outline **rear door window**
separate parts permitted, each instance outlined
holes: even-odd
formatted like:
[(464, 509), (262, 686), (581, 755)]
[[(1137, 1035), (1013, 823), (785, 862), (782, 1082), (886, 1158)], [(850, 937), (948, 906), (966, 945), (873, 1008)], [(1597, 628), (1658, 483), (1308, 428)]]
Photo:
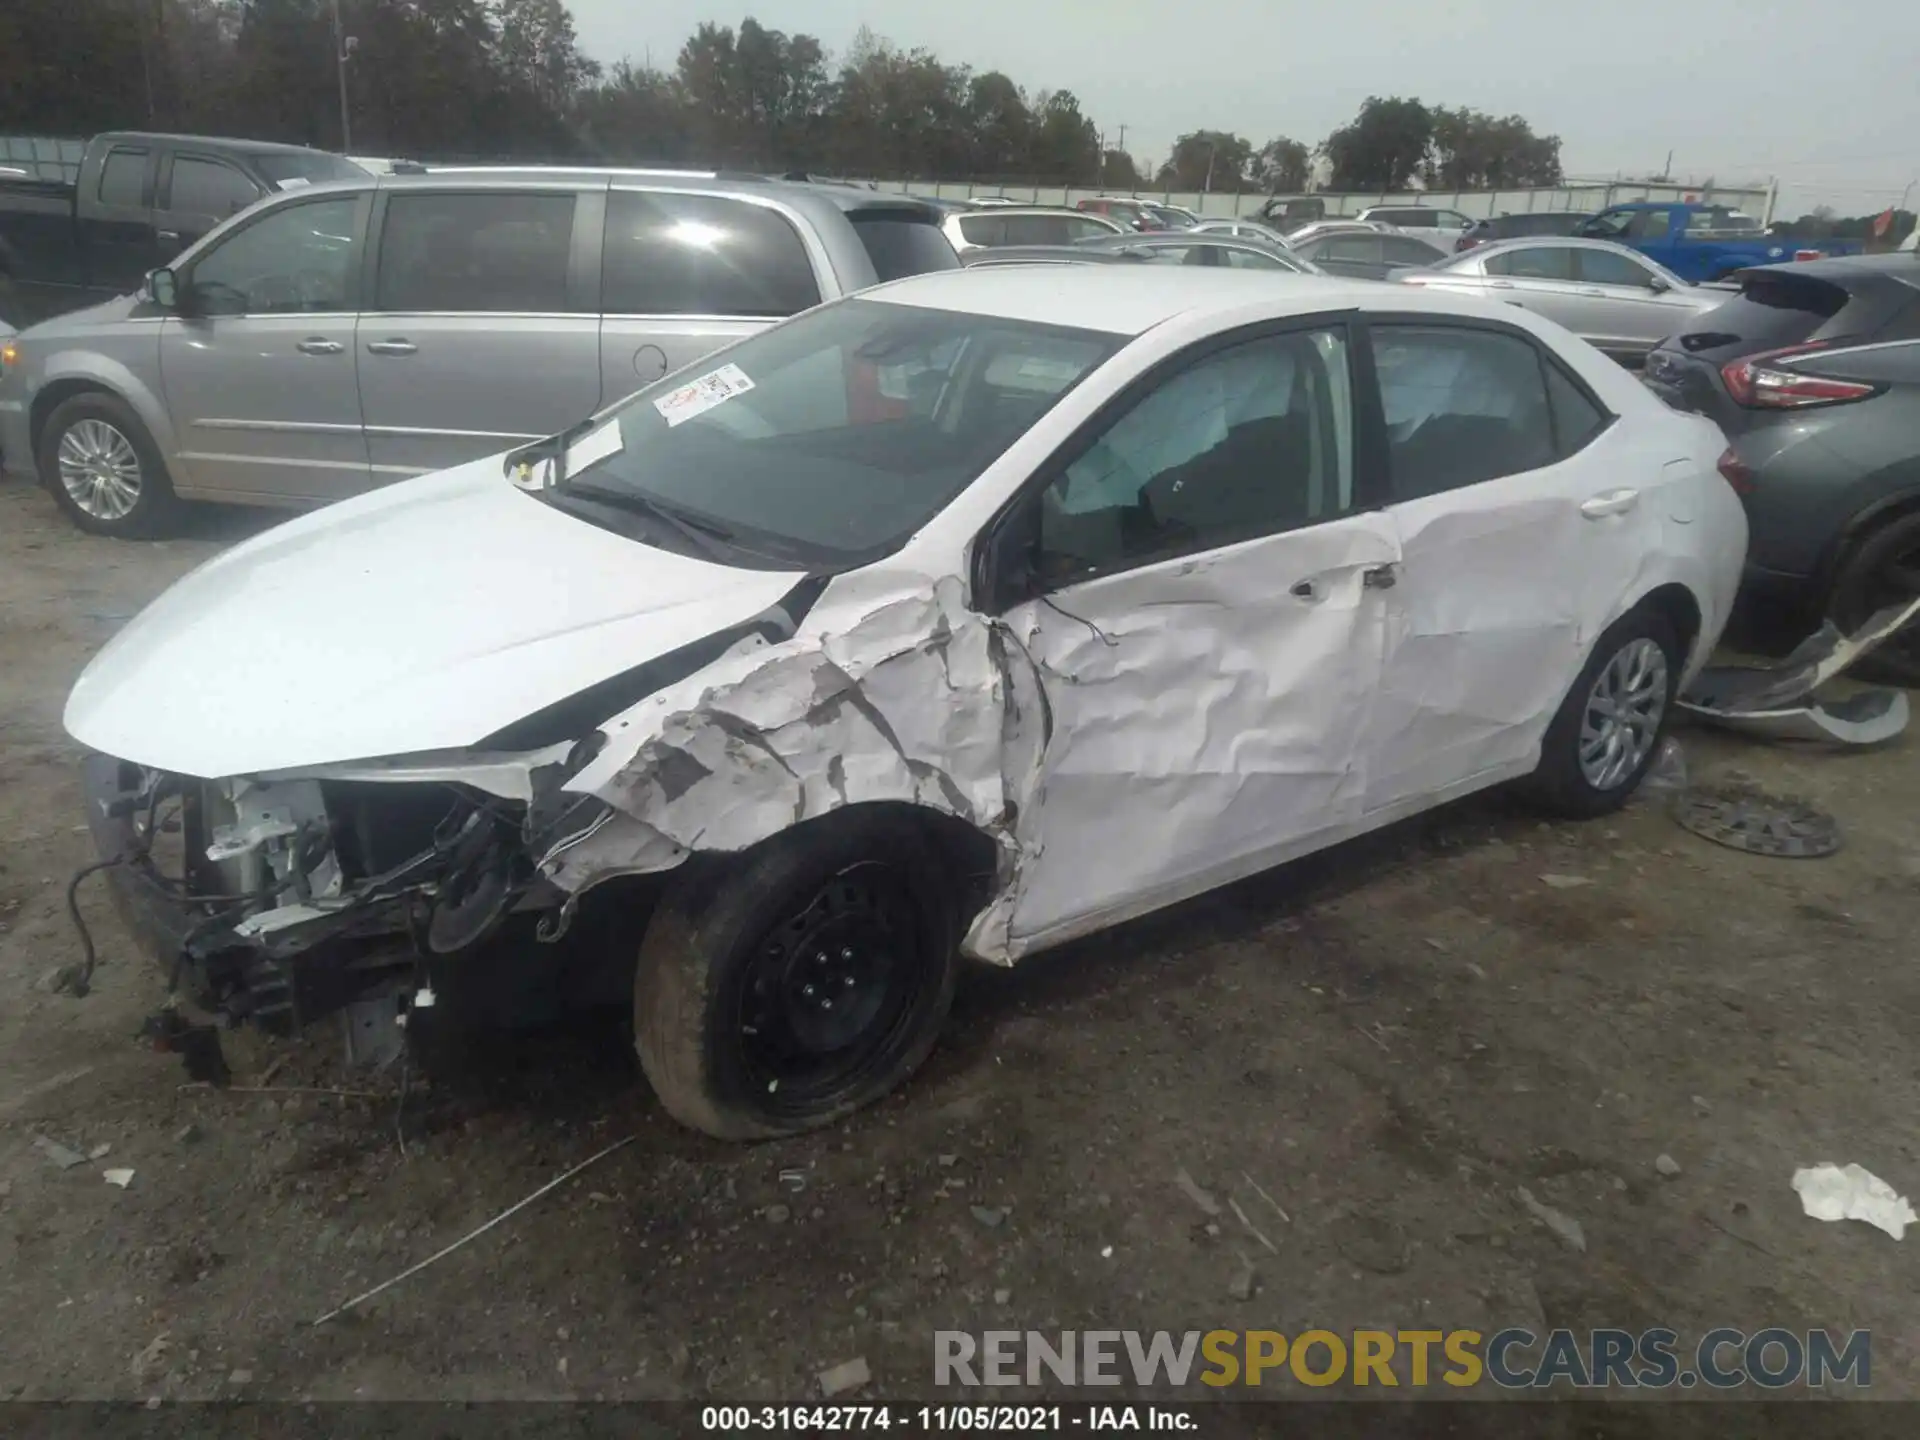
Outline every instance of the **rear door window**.
[(1072, 233), (1069, 228), (1068, 217), (1040, 215), (1018, 215), (1008, 217), (1005, 223), (1006, 243), (1010, 245), (1054, 245), (1070, 243)]
[(1378, 263), (1381, 258), (1381, 238), (1377, 235), (1344, 235), (1327, 238), (1318, 245), (1313, 258), (1319, 261)]
[(964, 216), (959, 222), (963, 238), (971, 245), (990, 247), (1006, 244), (1007, 221), (1002, 218), (984, 214)]
[(819, 303), (821, 293), (806, 248), (793, 224), (772, 208), (718, 195), (616, 190), (608, 194), (602, 270), (602, 312), (620, 315), (682, 315), (783, 318)]
[(259, 186), (232, 167), (215, 160), (178, 154), (173, 161), (166, 209), (188, 215), (223, 218), (251, 204), (260, 194)]
[(97, 197), (102, 206), (139, 207), (145, 203), (149, 152), (142, 149), (116, 148), (109, 153), (102, 165), (97, 188)]
[(951, 244), (934, 223), (917, 215), (890, 211), (855, 211), (848, 215), (872, 263), (878, 280), (882, 282), (918, 274), (958, 268), (960, 262)]
[(1523, 247), (1490, 257), (1485, 261), (1485, 270), (1492, 275), (1524, 279), (1559, 281), (1571, 281), (1574, 277), (1571, 247), (1539, 245)]
[(1556, 453), (1552, 411), (1538, 352), (1521, 336), (1485, 330), (1440, 326), (1380, 325), (1372, 329), (1374, 356), (1388, 438), (1393, 497), (1403, 502), (1553, 464)]
[(1414, 266), (1429, 266), (1444, 258), (1443, 253), (1420, 240), (1403, 236), (1384, 236), (1381, 241), (1383, 258), (1387, 263)]
[(568, 282), (575, 196), (505, 191), (494, 193), (395, 193), (389, 197), (380, 247), (375, 307), (379, 311), (422, 313), (555, 313), (569, 310)]
[(1651, 290), (1651, 272), (1643, 265), (1622, 255), (1608, 251), (1583, 249), (1571, 251), (1577, 261), (1580, 279), (1588, 284), (1635, 288)]

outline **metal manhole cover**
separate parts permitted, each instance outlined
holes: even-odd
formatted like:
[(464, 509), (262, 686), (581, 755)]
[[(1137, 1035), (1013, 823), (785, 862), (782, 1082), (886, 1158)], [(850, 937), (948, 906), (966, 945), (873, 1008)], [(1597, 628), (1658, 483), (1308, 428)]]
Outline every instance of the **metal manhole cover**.
[(1675, 819), (1684, 828), (1711, 841), (1751, 853), (1777, 858), (1818, 858), (1836, 853), (1842, 843), (1838, 822), (1831, 815), (1800, 801), (1735, 790), (1695, 789), (1682, 796), (1674, 810)]

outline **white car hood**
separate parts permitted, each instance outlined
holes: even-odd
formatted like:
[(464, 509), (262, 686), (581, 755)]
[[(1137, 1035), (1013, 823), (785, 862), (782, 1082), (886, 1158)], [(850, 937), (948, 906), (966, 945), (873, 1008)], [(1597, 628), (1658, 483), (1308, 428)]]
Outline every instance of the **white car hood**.
[(67, 700), (66, 730), (94, 750), (169, 772), (213, 778), (471, 746), (506, 725), (596, 683), (761, 613), (793, 588), (800, 574), (733, 568), (667, 552), (592, 526), (512, 487), (496, 457), (369, 494), (284, 524), (226, 552), (179, 581), (118, 634), (85, 670)]

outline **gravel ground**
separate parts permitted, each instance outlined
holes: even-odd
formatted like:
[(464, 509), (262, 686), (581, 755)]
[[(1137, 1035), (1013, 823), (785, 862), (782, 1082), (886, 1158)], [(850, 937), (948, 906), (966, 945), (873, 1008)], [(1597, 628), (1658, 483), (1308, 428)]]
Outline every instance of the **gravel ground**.
[[(940, 1050), (904, 1092), (839, 1129), (791, 1142), (732, 1147), (678, 1129), (651, 1098), (616, 1021), (481, 1038), (411, 1090), (399, 1144), (394, 1080), (346, 1071), (333, 1027), (291, 1043), (236, 1036), (234, 1091), (185, 1088), (177, 1062), (134, 1041), (164, 982), (135, 952), (94, 881), (82, 893), (103, 961), (86, 999), (51, 992), (49, 974), (78, 956), (63, 889), (89, 854), (77, 791), (80, 754), (58, 723), (66, 687), (114, 628), (197, 561), (271, 517), (199, 515), (187, 540), (131, 546), (76, 535), (37, 490), (0, 485), (0, 1336), (0, 1395), (18, 1398), (807, 1398), (822, 1367), (864, 1356), (877, 1395), (929, 1396), (934, 1329), (1628, 1327), (1871, 1328), (1874, 1394), (1915, 1396), (1914, 1250), (1862, 1225), (1807, 1220), (1787, 1182), (1796, 1165), (1858, 1161), (1905, 1193), (1917, 1192), (1914, 932), (1920, 928), (1920, 838), (1911, 741), (1871, 754), (1806, 754), (1686, 732), (1694, 777), (1748, 779), (1832, 809), (1848, 846), (1825, 861), (1765, 861), (1701, 842), (1649, 803), (1589, 826), (1543, 825), (1497, 796), (1466, 803), (1018, 967), (969, 977)], [(311, 1323), (341, 1301), (418, 1261), (607, 1144), (633, 1142), (486, 1236), (341, 1321)], [(1581, 1224), (1585, 1250), (1573, 1249), (1524, 1207), (1519, 1190)], [(33, 1143), (40, 1135), (104, 1157), (62, 1171)], [(1212, 1217), (1175, 1181), (1182, 1170), (1221, 1207)]]

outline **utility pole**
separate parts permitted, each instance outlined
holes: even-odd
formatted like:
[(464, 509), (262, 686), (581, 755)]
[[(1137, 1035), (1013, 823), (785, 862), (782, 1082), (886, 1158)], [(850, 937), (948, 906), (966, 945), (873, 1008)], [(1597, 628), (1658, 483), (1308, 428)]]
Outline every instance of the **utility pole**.
[(339, 95), (340, 120), (342, 133), (342, 152), (347, 153), (352, 151), (347, 78), (347, 65), (355, 40), (344, 35), (339, 0), (331, 0), (331, 13)]

